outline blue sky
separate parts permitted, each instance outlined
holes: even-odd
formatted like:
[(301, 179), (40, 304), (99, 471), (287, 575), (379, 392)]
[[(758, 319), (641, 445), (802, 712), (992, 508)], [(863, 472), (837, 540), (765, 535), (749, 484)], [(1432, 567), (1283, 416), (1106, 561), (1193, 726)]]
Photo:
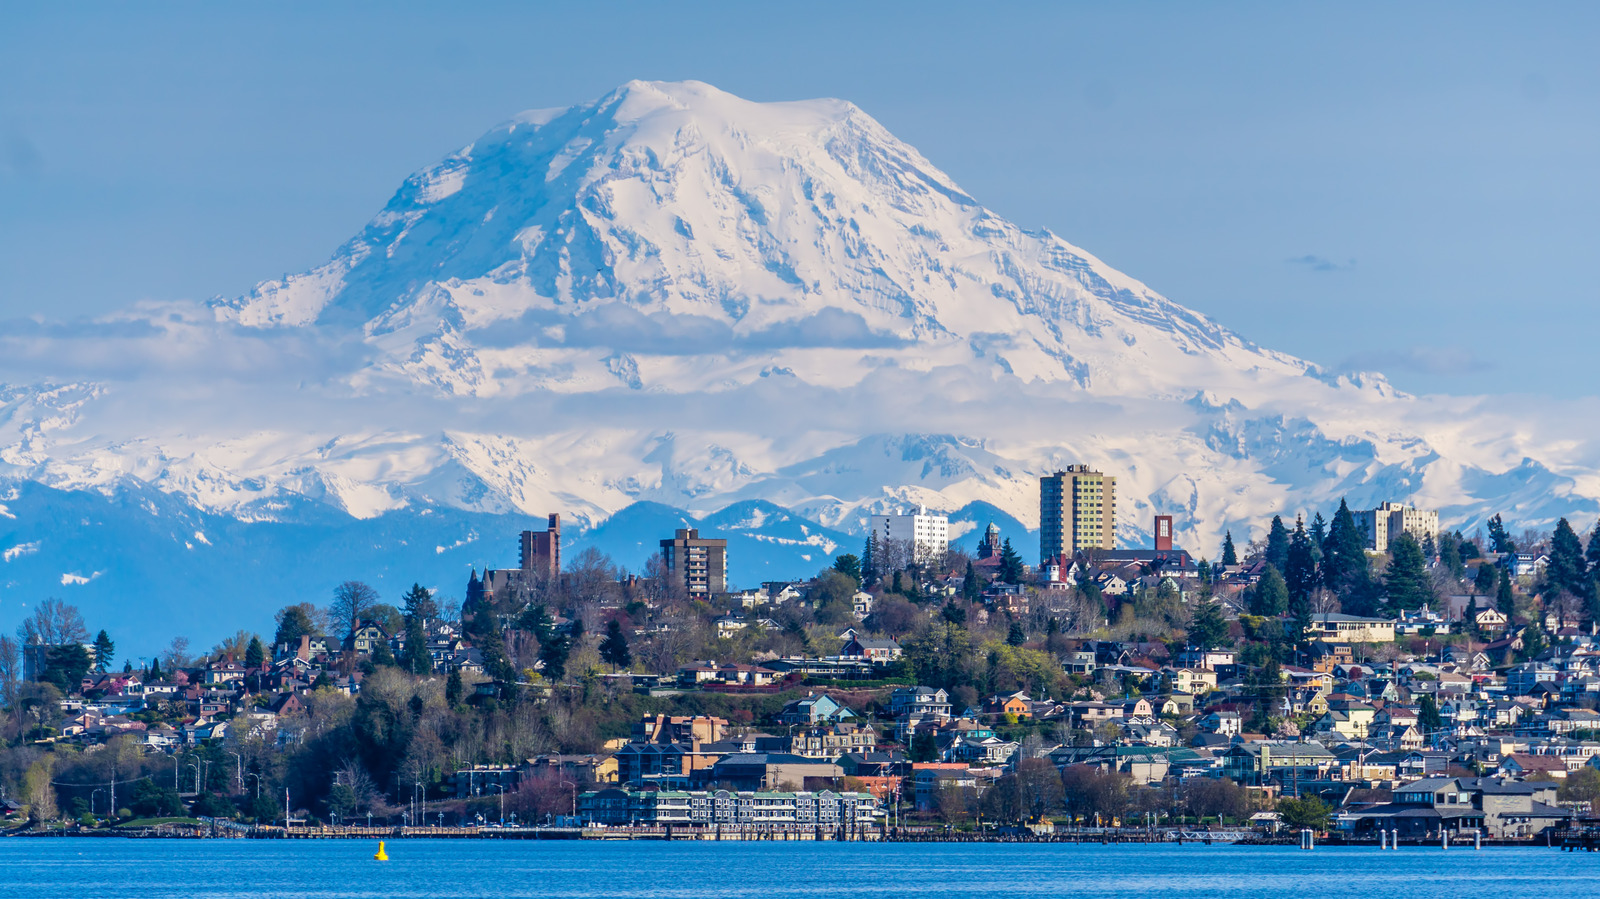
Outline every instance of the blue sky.
[(1600, 204), (1600, 8), (1593, 5), (1355, 4), (1014, 4), (974, 13), (972, 4), (789, 4), (453, 4), (8, 5), (0, 9), (0, 319), (97, 315), (138, 300), (240, 295), (257, 281), (317, 265), (382, 206), (403, 178), (520, 110), (586, 101), (631, 78), (699, 79), (756, 100), (838, 96), (854, 101), (948, 172), (981, 202), (1026, 227), (1047, 227), (1178, 301), (1210, 314), (1257, 342), (1333, 367), (1380, 368), (1405, 390), (1596, 395), (1590, 351), (1600, 323), (1592, 261)]

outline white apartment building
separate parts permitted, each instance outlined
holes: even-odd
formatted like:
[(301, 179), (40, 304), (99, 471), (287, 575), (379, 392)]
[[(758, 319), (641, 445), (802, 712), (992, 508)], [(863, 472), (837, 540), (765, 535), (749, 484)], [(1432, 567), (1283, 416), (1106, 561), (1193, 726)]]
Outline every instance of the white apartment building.
[(891, 540), (909, 544), (916, 562), (927, 563), (941, 561), (949, 547), (949, 528), (947, 516), (928, 513), (925, 506), (919, 506), (913, 514), (877, 515), (868, 517), (871, 534), (881, 545)]
[(1383, 502), (1377, 509), (1353, 512), (1355, 522), (1365, 533), (1367, 550), (1371, 552), (1386, 552), (1390, 539), (1403, 532), (1409, 533), (1421, 542), (1425, 535), (1437, 540), (1439, 529), (1438, 511), (1434, 510), (1423, 510), (1392, 502)]

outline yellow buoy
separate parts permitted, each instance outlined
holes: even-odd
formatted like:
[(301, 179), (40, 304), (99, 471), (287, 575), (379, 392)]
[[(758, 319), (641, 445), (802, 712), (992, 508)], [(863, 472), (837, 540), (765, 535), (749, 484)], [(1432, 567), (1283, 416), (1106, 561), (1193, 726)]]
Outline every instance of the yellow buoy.
[(381, 841), (377, 852), (374, 856), (375, 860), (385, 861), (390, 859), (389, 858), (385, 850), (385, 846), (384, 841)]

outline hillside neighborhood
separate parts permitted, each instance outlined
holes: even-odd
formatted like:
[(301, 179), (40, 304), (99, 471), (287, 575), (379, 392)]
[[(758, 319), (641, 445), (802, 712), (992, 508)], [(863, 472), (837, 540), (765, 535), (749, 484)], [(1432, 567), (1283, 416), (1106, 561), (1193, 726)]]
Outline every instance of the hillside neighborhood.
[(391, 603), (361, 582), (342, 583), (327, 601), (286, 604), (266, 637), (246, 629), (202, 654), (178, 637), (159, 657), (119, 657), (113, 637), (58, 600), (37, 602), (16, 636), (0, 638), (0, 699), (5, 703), (0, 798), (9, 827), (30, 832), (203, 819), (281, 828), (351, 825), (757, 828), (851, 830), (1093, 827), (1311, 829), (1358, 839), (1549, 841), (1551, 834), (1595, 826), (1600, 784), (1600, 536), (1580, 537), (1564, 518), (1553, 531), (1512, 534), (1497, 515), (1482, 535), (1441, 530), (1437, 513), (1395, 503), (1267, 524), (1260, 540), (1236, 545), (1231, 534), (1212, 558), (1173, 545), (1173, 517), (1155, 515), (1147, 548), (1116, 548), (1115, 477), (1079, 465), (1040, 479), (1041, 528), (1035, 565), (996, 526), (953, 540), (945, 517), (923, 508), (869, 518), (864, 544), (806, 581), (729, 584), (725, 540), (680, 528), (632, 575), (592, 550), (564, 555), (559, 514), (517, 537), (517, 567), (470, 571), (458, 604), (419, 584)]

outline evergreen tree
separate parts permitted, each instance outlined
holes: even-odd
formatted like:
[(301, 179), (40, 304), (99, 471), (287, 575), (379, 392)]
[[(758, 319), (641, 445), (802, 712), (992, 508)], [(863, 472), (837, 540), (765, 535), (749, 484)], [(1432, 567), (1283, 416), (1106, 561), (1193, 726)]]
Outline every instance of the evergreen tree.
[(1234, 566), (1238, 564), (1238, 558), (1230, 530), (1225, 533), (1225, 538), (1221, 555), (1221, 565), (1225, 567), (1230, 566)]
[(1302, 520), (1297, 518), (1296, 528), (1290, 538), (1284, 573), (1288, 594), (1288, 600), (1291, 608), (1303, 606), (1309, 608), (1310, 598), (1317, 586), (1317, 575), (1314, 545), (1306, 531)]
[(157, 681), (161, 679), (163, 675), (160, 666), (159, 659), (152, 659), (151, 665), (146, 679), (152, 681)]
[(1269, 529), (1265, 552), (1265, 560), (1281, 573), (1288, 571), (1288, 557), (1290, 545), (1290, 536), (1280, 516), (1275, 515), (1272, 520)]
[(1210, 585), (1215, 577), (1211, 566), (1207, 559), (1202, 558), (1197, 565), (1198, 578), (1202, 585)]
[(373, 648), (370, 654), (370, 660), (374, 666), (382, 666), (391, 667), (396, 665), (396, 660), (387, 640), (379, 640), (374, 642)]
[(334, 687), (334, 682), (328, 674), (326, 670), (322, 670), (310, 685), (310, 689), (314, 692), (325, 688), (330, 689)]
[(599, 652), (602, 659), (612, 666), (614, 670), (628, 667), (632, 661), (631, 652), (621, 624), (617, 619), (613, 618), (608, 622), (606, 636), (599, 645)]
[(419, 676), (431, 673), (433, 666), (433, 660), (429, 650), (426, 630), (423, 616), (419, 614), (409, 614), (405, 620), (405, 643), (400, 666), (410, 673)]
[(1581, 541), (1565, 517), (1559, 520), (1553, 536), (1545, 576), (1549, 594), (1564, 590), (1579, 596), (1585, 596), (1590, 579)]
[(1020, 555), (1012, 548), (1008, 537), (1002, 542), (1001, 559), (999, 567), (998, 576), (1001, 581), (1008, 584), (1019, 584), (1024, 577), (1024, 567)]
[(862, 560), (855, 555), (846, 553), (836, 557), (833, 566), (834, 570), (838, 571), (854, 579), (858, 585), (863, 584)]
[(1441, 535), (1438, 545), (1438, 555), (1440, 566), (1454, 577), (1460, 579), (1465, 571), (1459, 549), (1461, 541), (1458, 534), (1445, 533)]
[(539, 658), (543, 665), (543, 676), (554, 683), (562, 680), (565, 676), (567, 663), (570, 653), (571, 645), (567, 634), (557, 633), (541, 645)]
[(863, 581), (864, 586), (878, 583), (881, 579), (882, 573), (880, 569), (881, 561), (881, 552), (875, 532), (869, 535), (865, 542), (862, 559)]
[(1443, 720), (1434, 697), (1430, 694), (1423, 694), (1419, 703), (1418, 718), (1418, 724), (1425, 736), (1431, 736), (1440, 733), (1444, 728)]
[(1187, 640), (1190, 644), (1203, 651), (1207, 651), (1223, 644), (1227, 639), (1228, 627), (1220, 608), (1214, 603), (1208, 601), (1201, 604), (1190, 623), (1187, 633)]
[(975, 570), (973, 563), (969, 560), (967, 564), (962, 587), (962, 597), (969, 602), (974, 602), (982, 598), (983, 586), (979, 583), (980, 579)]
[(1600, 521), (1597, 522), (1590, 535), (1586, 549), (1585, 557), (1588, 564), (1589, 573), (1592, 579), (1600, 580)]
[(1488, 521), (1488, 530), (1491, 543), (1491, 551), (1498, 553), (1512, 553), (1516, 551), (1515, 544), (1510, 538), (1504, 526), (1501, 516), (1497, 514)]
[(453, 708), (460, 705), (464, 696), (464, 688), (459, 669), (452, 667), (447, 678), (445, 692), (445, 697), (448, 705)]
[(438, 617), (438, 607), (431, 591), (415, 582), (412, 588), (403, 596), (403, 613), (408, 618), (433, 619)]
[(1328, 534), (1323, 546), (1322, 577), (1323, 584), (1344, 598), (1353, 596), (1368, 586), (1370, 575), (1365, 549), (1365, 538), (1345, 500), (1341, 499), (1340, 505), (1329, 528)]
[(97, 673), (104, 674), (109, 670), (114, 659), (115, 645), (105, 629), (101, 629), (98, 633), (94, 642), (94, 669)]
[(284, 607), (277, 615), (278, 627), (274, 637), (274, 644), (287, 644), (292, 648), (298, 645), (302, 636), (315, 636), (316, 628), (310, 613), (311, 607), (307, 602)]
[(1395, 612), (1419, 609), (1424, 604), (1436, 601), (1431, 580), (1428, 574), (1422, 547), (1413, 535), (1407, 532), (1403, 532), (1389, 542), (1390, 558), (1385, 575), (1384, 590), (1388, 609)]
[(910, 748), (910, 754), (912, 762), (934, 762), (938, 760), (938, 750), (937, 739), (930, 728), (922, 728), (917, 731), (912, 740)]
[(262, 668), (266, 660), (265, 649), (258, 636), (253, 636), (245, 652), (244, 663), (247, 668), (258, 671)]
[(1010, 624), (1006, 641), (1009, 646), (1016, 647), (1021, 647), (1027, 642), (1027, 636), (1025, 630), (1020, 622), (1013, 620)]
[(1498, 586), (1499, 578), (1495, 566), (1486, 563), (1478, 565), (1473, 583), (1476, 594), (1487, 596), (1494, 592)]
[(545, 605), (538, 604), (529, 607), (518, 619), (517, 628), (530, 634), (541, 645), (550, 639), (554, 631), (554, 623)]
[(1316, 546), (1320, 557), (1321, 548), (1326, 539), (1327, 533), (1327, 524), (1321, 513), (1317, 512), (1314, 516), (1309, 532), (1309, 535), (1312, 541)]
[(1288, 593), (1285, 581), (1277, 569), (1269, 563), (1266, 567), (1252, 594), (1250, 609), (1252, 614), (1263, 617), (1275, 617), (1284, 613), (1288, 607)]
[(1511, 580), (1507, 569), (1502, 567), (1499, 571), (1496, 608), (1510, 621), (1515, 612), (1515, 604)]

